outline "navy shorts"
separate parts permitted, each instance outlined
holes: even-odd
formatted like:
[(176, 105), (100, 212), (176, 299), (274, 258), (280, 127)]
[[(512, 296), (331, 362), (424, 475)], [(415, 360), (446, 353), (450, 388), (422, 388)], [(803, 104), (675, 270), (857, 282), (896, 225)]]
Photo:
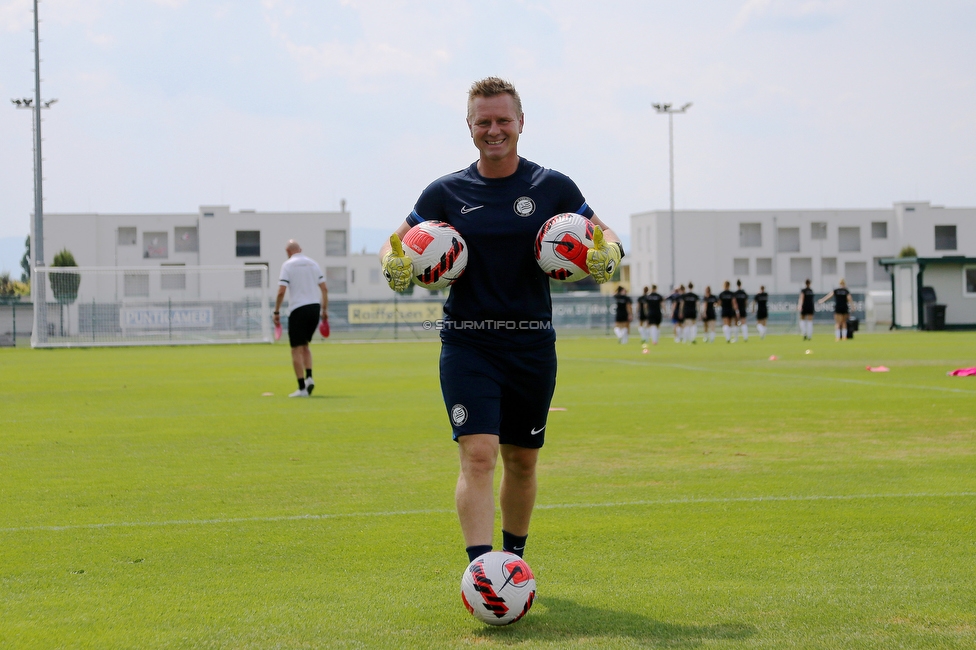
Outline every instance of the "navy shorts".
[(289, 316), (288, 329), (289, 341), (292, 348), (300, 347), (308, 344), (312, 339), (318, 325), (321, 309), (320, 305), (316, 304), (308, 304), (292, 310)]
[(500, 444), (509, 444), (525, 448), (541, 448), (544, 443), (548, 413), (555, 386), (557, 364), (554, 345), (528, 350), (485, 349), (443, 342), (440, 357), (440, 378), (443, 397), (456, 441), (460, 436), (472, 434), (498, 434)]

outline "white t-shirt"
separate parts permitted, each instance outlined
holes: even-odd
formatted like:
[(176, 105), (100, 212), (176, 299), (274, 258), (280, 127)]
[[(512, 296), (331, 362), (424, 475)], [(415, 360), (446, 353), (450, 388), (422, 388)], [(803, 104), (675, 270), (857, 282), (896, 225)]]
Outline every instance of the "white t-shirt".
[(282, 265), (279, 280), (279, 286), (287, 287), (289, 294), (289, 313), (300, 307), (311, 304), (321, 304), (321, 292), (318, 285), (324, 282), (324, 277), (320, 267), (316, 262), (300, 253), (295, 253)]

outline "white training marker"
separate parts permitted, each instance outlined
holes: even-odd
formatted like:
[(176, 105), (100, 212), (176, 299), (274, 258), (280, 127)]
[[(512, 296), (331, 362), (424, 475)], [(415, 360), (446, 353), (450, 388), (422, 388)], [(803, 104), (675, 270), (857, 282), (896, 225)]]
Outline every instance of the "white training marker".
[(550, 412), (557, 411), (567, 411), (567, 408), (561, 407), (550, 407), (549, 410)]
[(265, 392), (261, 394), (263, 395), (261, 396), (272, 396), (275, 394), (271, 392)]

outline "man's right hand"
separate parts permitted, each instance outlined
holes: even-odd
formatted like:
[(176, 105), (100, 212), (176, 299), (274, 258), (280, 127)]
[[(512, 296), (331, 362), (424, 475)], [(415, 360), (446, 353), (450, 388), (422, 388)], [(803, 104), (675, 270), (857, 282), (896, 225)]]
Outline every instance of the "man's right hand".
[(383, 273), (391, 289), (397, 292), (405, 291), (410, 286), (413, 276), (413, 266), (411, 260), (404, 252), (402, 244), (398, 235), (394, 232), (390, 237), (391, 250), (383, 256), (382, 261)]

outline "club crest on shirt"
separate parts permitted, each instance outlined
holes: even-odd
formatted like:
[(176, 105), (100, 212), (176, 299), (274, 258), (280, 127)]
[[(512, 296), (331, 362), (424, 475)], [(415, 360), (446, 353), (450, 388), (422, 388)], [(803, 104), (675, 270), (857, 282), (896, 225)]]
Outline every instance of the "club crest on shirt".
[(521, 217), (527, 217), (531, 215), (535, 212), (536, 206), (534, 202), (530, 197), (522, 196), (515, 201), (514, 208), (515, 213)]
[(450, 415), (452, 422), (455, 426), (462, 426), (466, 421), (468, 417), (467, 409), (462, 404), (456, 404), (451, 407)]

